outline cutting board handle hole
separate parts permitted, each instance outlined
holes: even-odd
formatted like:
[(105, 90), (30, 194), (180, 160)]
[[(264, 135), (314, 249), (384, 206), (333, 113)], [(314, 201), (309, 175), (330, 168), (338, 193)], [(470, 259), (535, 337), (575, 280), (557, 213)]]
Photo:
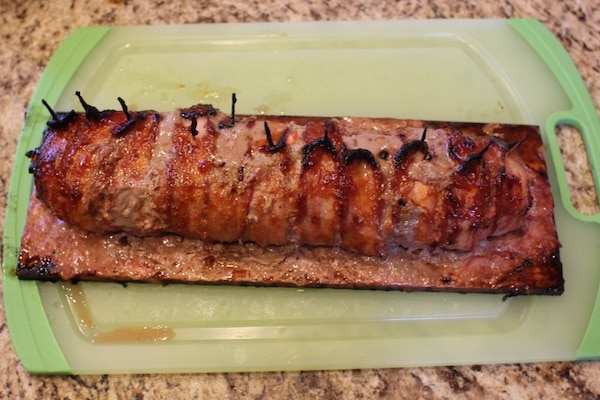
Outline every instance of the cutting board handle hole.
[(569, 194), (572, 205), (579, 212), (584, 215), (597, 215), (600, 211), (596, 187), (595, 187), (593, 174), (588, 156), (586, 151), (581, 151), (585, 149), (584, 141), (581, 132), (573, 125), (565, 123), (555, 125), (555, 133), (560, 150), (562, 161), (564, 166)]

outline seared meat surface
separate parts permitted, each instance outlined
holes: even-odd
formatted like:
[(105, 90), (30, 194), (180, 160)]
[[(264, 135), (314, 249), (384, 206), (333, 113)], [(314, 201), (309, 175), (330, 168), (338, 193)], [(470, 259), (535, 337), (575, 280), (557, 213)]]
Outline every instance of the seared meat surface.
[(86, 105), (86, 113), (53, 114), (40, 146), (29, 153), (35, 185), (29, 209), (16, 272), (21, 279), (167, 282), (444, 291), (560, 295), (564, 287), (552, 196), (538, 127), (518, 125), (432, 122), (390, 119), (247, 116), (227, 116), (207, 104), (165, 113), (150, 111), (99, 111)]
[(235, 120), (208, 105), (199, 105), (167, 113), (111, 111), (62, 114), (49, 124), (40, 147), (31, 153), (31, 167), (38, 195), (58, 218), (83, 230), (96, 233), (123, 233), (143, 237), (170, 233), (189, 238), (221, 242), (255, 242), (261, 245), (301, 244), (335, 246), (363, 254), (384, 256), (394, 247), (410, 249), (439, 248), (469, 252), (486, 240), (520, 230), (534, 199), (531, 187), (545, 174), (538, 129), (530, 126), (438, 123), (397, 119), (238, 116)]

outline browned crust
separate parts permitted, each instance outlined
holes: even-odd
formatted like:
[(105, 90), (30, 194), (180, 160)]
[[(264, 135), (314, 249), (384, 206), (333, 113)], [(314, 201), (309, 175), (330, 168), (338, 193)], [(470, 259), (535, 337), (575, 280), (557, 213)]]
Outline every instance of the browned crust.
[[(17, 271), (18, 278), (55, 281), (62, 280), (92, 280), (126, 282), (178, 283), (337, 288), (480, 293), (560, 295), (563, 291), (562, 266), (559, 257), (558, 241), (545, 241), (536, 251), (537, 255), (501, 250), (506, 244), (498, 243), (498, 252), (460, 253), (448, 251), (422, 251), (410, 253), (401, 249), (386, 258), (360, 255), (336, 248), (301, 246), (277, 246), (263, 247), (253, 244), (213, 244), (173, 236), (138, 238), (121, 235), (99, 236), (85, 233), (55, 218), (45, 205), (33, 195), (23, 238)], [(520, 237), (499, 239), (499, 241), (523, 241)]]
[[(468, 169), (468, 175), (461, 172), (455, 189), (463, 192), (451, 192), (445, 221), (428, 220), (418, 226), (415, 235), (436, 235), (436, 227), (449, 225), (448, 232), (461, 232), (471, 215), (453, 207), (456, 193), (468, 200), (503, 202), (501, 214), (489, 218), (517, 220), (520, 224), (504, 233), (479, 240), (468, 250), (444, 246), (404, 247), (401, 240), (383, 252), (374, 237), (381, 234), (378, 230), (381, 205), (359, 209), (342, 208), (327, 214), (337, 218), (334, 222), (319, 221), (318, 209), (305, 210), (302, 194), (297, 195), (299, 217), (298, 235), (312, 240), (285, 241), (286, 228), (264, 244), (230, 242), (243, 239), (234, 230), (222, 237), (223, 221), (216, 221), (226, 209), (211, 210), (213, 222), (203, 219), (206, 229), (218, 229), (212, 237), (217, 243), (191, 236), (187, 238), (171, 234), (159, 236), (141, 237), (119, 233), (89, 233), (60, 220), (42, 200), (48, 187), (63, 188), (59, 173), (45, 173), (49, 186), (36, 187), (31, 199), (16, 273), (21, 279), (133, 281), (145, 282), (310, 287), (501, 293), (509, 295), (532, 294), (559, 295), (564, 289), (558, 241), (553, 212), (553, 200), (543, 156), (541, 139), (537, 128), (517, 125), (452, 123), (380, 119), (376, 122), (382, 126), (400, 123), (405, 127), (450, 129), (472, 138), (484, 135), (490, 144), (493, 140), (490, 135), (501, 138), (504, 142), (517, 144), (518, 157), (527, 185), (527, 197), (522, 196), (518, 180), (506, 179), (493, 194), (486, 193), (485, 181), (506, 176), (500, 172), (483, 175), (484, 167), (471, 168), (474, 164), (465, 161), (458, 167)], [(377, 168), (352, 172), (353, 164), (343, 165), (348, 186), (333, 187), (324, 185), (310, 173), (313, 164), (323, 171), (338, 169), (326, 148), (302, 158), (302, 172), (298, 178), (302, 185), (313, 188), (316, 195), (330, 200), (342, 194), (346, 200), (357, 194), (350, 187), (361, 187), (361, 197), (378, 198), (381, 177)], [(354, 237), (348, 234), (339, 247), (332, 238), (311, 236), (329, 234), (337, 229), (352, 232), (350, 212), (362, 212), (356, 219), (371, 221), (372, 225), (362, 227), (373, 234)], [(38, 157), (45, 157), (39, 148), (33, 158), (33, 171), (39, 173), (41, 168), (54, 168), (55, 162), (40, 164)], [(459, 141), (441, 145), (459, 153), (469, 141)], [(338, 226), (333, 231), (314, 229), (313, 221)], [(258, 230), (257, 239), (277, 225), (275, 220)], [(403, 179), (403, 164), (395, 167), (394, 179)], [(526, 204), (521, 213), (510, 212), (512, 204)], [(172, 215), (172, 220), (185, 220), (186, 215)], [(417, 151), (425, 158), (429, 150), (425, 147)], [(471, 222), (466, 231), (480, 227)], [(188, 170), (182, 163), (179, 176)], [(125, 118), (110, 111), (111, 118)], [(246, 217), (240, 214), (233, 219), (242, 221)], [(101, 124), (101, 129), (110, 129), (109, 123)], [(79, 216), (90, 219), (84, 209)], [(74, 140), (86, 140), (82, 134)], [(61, 206), (68, 211), (70, 203)], [(280, 124), (287, 118), (277, 118)], [(323, 134), (320, 126), (317, 138)], [(152, 135), (152, 129), (143, 131)], [(303, 123), (303, 118), (293, 118)]]

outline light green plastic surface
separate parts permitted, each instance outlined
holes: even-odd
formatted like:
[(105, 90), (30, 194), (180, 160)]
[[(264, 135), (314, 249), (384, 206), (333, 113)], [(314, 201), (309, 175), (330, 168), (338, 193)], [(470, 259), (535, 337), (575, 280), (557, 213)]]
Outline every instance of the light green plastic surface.
[[(62, 45), (46, 69), (31, 104), (16, 158), (7, 212), (4, 259), (4, 294), (10, 333), (25, 367), (36, 373), (95, 373), (236, 371), (356, 368), (554, 360), (597, 357), (600, 351), (593, 337), (598, 337), (597, 296), (600, 279), (600, 235), (597, 218), (580, 215), (570, 203), (554, 130), (555, 123), (571, 122), (583, 132), (593, 164), (597, 157), (598, 120), (577, 71), (551, 34), (537, 21), (458, 20), (450, 21), (410, 21), (200, 25), (79, 29)], [(204, 101), (228, 110), (231, 92), (237, 92), (239, 113), (357, 115), (442, 120), (510, 122), (541, 125), (547, 149), (551, 182), (557, 204), (556, 217), (565, 268), (566, 292), (561, 297), (517, 297), (502, 301), (502, 296), (314, 289), (231, 287), (94, 283), (62, 284), (19, 282), (14, 275), (19, 240), (24, 223), (31, 182), (24, 153), (38, 143), (48, 114), (39, 103), (43, 97), (58, 110), (79, 108), (74, 92), (80, 89), (88, 102), (100, 108), (118, 108), (117, 97), (123, 97), (131, 109), (155, 108), (163, 111)], [(141, 329), (173, 333), (163, 341), (97, 343), (94, 338), (121, 329)], [(90, 315), (81, 316), (81, 301)]]
[[(572, 109), (559, 111), (549, 117), (546, 123), (546, 130), (550, 131), (557, 125), (566, 124), (576, 127), (582, 136), (593, 171), (593, 176), (598, 198), (600, 198), (600, 122), (596, 110), (585, 85), (580, 77), (576, 68), (562, 46), (540, 22), (527, 20), (512, 20), (511, 25), (525, 38), (544, 60), (561, 85), (567, 96), (571, 99)], [(597, 296), (594, 311), (590, 318), (590, 323), (577, 354), (579, 359), (596, 358), (600, 356), (600, 291)], [(549, 135), (549, 142), (555, 162), (562, 201), (568, 212), (583, 220), (600, 222), (600, 215), (580, 215), (569, 200), (569, 194), (564, 167), (560, 159), (560, 152), (558, 144), (554, 135)], [(595, 259), (596, 264), (600, 269), (600, 259)]]
[(95, 45), (110, 29), (98, 27), (79, 30), (76, 34), (70, 35), (59, 47), (47, 66), (34, 93), (18, 145), (9, 189), (3, 243), (3, 289), (5, 310), (13, 344), (25, 368), (34, 373), (71, 373), (70, 368), (55, 340), (47, 319), (35, 282), (19, 281), (14, 272), (18, 256), (18, 250), (27, 210), (27, 205), (32, 183), (24, 157), (25, 153), (39, 144), (40, 136), (48, 119), (41, 110), (42, 106), (41, 100), (45, 99), (51, 104), (56, 102), (65, 86), (79, 66)]

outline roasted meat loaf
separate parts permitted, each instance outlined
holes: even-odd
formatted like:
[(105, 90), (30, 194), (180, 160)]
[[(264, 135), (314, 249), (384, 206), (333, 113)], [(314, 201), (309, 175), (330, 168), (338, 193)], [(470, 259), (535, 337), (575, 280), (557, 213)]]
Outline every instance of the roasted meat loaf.
[(121, 100), (124, 109), (99, 111), (81, 99), (85, 112), (53, 113), (39, 147), (29, 153), (35, 184), (17, 272), (22, 279), (85, 279), (301, 286), (477, 292), (559, 294), (564, 290), (551, 191), (538, 127), (521, 125), (431, 122), (385, 118), (337, 118), (273, 116), (242, 116), (226, 114), (206, 104), (164, 113), (149, 111), (130, 112)]

